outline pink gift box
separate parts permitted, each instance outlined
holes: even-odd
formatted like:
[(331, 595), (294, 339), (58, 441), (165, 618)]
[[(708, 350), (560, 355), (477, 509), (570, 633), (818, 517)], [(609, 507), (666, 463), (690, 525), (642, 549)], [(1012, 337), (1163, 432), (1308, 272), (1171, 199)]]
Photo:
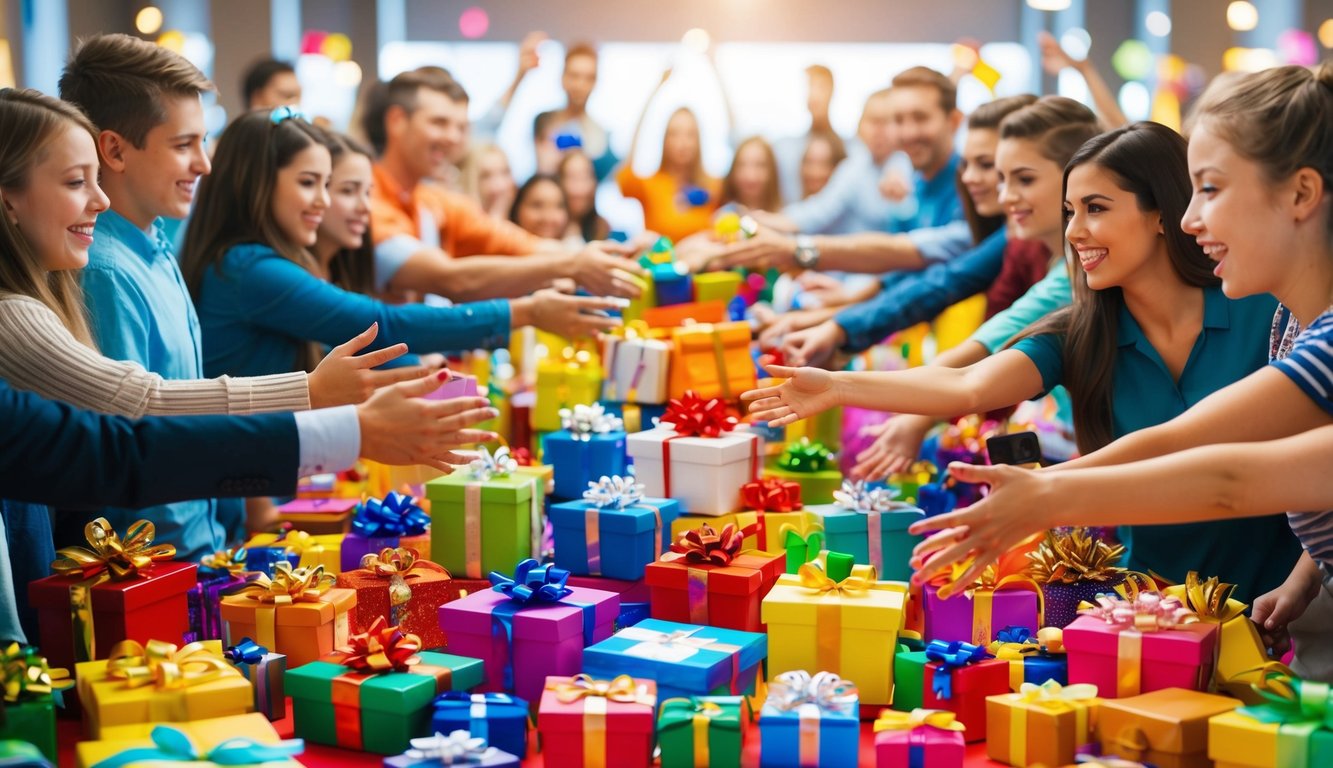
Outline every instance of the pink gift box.
[[(611, 637), (621, 598), (613, 592), (572, 587), (572, 594), (555, 603), (539, 603), (516, 611), (511, 617), (512, 637), (508, 639), (500, 618), (495, 615), (497, 608), (504, 610), (514, 601), (494, 589), (475, 593), (439, 607), (440, 625), (447, 637), (447, 648), (450, 653), (482, 660), (485, 666), (484, 680), (476, 692), (508, 692), (528, 701), (541, 699), (547, 675), (572, 676), (582, 671), (583, 648)], [(512, 662), (512, 690), (504, 690), (506, 665)]]
[[(876, 768), (898, 768), (902, 766), (918, 766), (922, 768), (962, 768), (966, 749), (963, 733), (927, 726), (923, 726), (908, 730), (898, 730), (882, 731), (875, 734)], [(913, 761), (913, 752), (919, 757)]]
[[(544, 685), (540, 698), (538, 724), (542, 740), (543, 757), (546, 768), (581, 768), (588, 765), (613, 765), (619, 768), (647, 768), (651, 765), (656, 713), (656, 683), (652, 680), (634, 678), (633, 683), (637, 701), (625, 701), (618, 697), (606, 698), (589, 696), (569, 702), (561, 701), (554, 687), (571, 682), (567, 677), (551, 677)], [(602, 759), (586, 753), (590, 749), (600, 749)], [(594, 737), (594, 730), (601, 730), (601, 739)]]
[(451, 378), (437, 389), (424, 397), (430, 400), (444, 400), (462, 397), (475, 397), (480, 396), (475, 376), (452, 373)]
[[(1063, 637), (1069, 664), (1069, 684), (1088, 683), (1097, 685), (1100, 697), (1119, 698), (1171, 688), (1206, 691), (1213, 674), (1213, 666), (1218, 637), (1218, 624), (1199, 622), (1151, 632), (1124, 631), (1098, 617), (1084, 615), (1065, 628)], [(1135, 667), (1138, 671), (1139, 684), (1135, 690), (1130, 683)], [(1136, 664), (1133, 658), (1136, 652), (1140, 660)]]
[(1024, 589), (1001, 589), (992, 593), (992, 608), (988, 623), (983, 617), (976, 617), (976, 598), (960, 591), (947, 599), (941, 599), (935, 586), (927, 585), (924, 590), (924, 626), (923, 639), (927, 642), (938, 640), (949, 642), (958, 641), (981, 645), (989, 645), (1000, 631), (1011, 626), (1027, 628), (1035, 637), (1038, 628), (1038, 593)]

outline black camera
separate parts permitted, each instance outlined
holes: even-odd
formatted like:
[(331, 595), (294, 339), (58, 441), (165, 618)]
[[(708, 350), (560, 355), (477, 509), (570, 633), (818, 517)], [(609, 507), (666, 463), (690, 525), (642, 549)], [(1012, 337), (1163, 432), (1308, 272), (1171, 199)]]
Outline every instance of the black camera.
[(1042, 455), (1038, 436), (1035, 432), (1028, 431), (989, 437), (986, 442), (986, 450), (991, 464), (1027, 465), (1041, 463)]

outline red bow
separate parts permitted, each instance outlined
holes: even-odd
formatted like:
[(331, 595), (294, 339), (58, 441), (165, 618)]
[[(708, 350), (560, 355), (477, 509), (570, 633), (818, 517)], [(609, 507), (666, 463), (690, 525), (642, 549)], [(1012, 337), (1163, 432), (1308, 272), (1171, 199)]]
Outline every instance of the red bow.
[(706, 401), (691, 390), (687, 390), (682, 397), (670, 401), (661, 422), (672, 424), (679, 435), (701, 437), (718, 437), (725, 433), (733, 431), (739, 423), (735, 417), (728, 414), (725, 403), (717, 397)]
[(745, 509), (783, 513), (802, 508), (801, 487), (797, 482), (771, 477), (767, 477), (744, 484), (740, 490)]
[(349, 638), (349, 646), (338, 650), (338, 663), (359, 672), (375, 674), (391, 671), (404, 672), (421, 660), (416, 654), (421, 648), (421, 640), (417, 635), (403, 632), (396, 626), (390, 627), (383, 616), (378, 616), (367, 632), (353, 635)]
[(688, 561), (723, 566), (729, 565), (736, 556), (740, 553), (745, 536), (753, 533), (753, 528), (738, 529), (735, 524), (726, 524), (720, 534), (707, 524), (703, 524), (697, 529), (688, 531), (669, 547), (672, 552)]
[(518, 466), (523, 466), (525, 467), (532, 466), (532, 452), (526, 447), (511, 448), (510, 456), (514, 459)]

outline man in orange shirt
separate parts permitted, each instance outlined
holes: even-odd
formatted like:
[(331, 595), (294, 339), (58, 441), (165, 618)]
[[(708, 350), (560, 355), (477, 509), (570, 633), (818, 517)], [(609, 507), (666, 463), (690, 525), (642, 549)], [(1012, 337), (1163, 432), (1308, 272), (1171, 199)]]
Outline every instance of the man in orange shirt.
[(371, 204), (373, 236), (376, 244), (377, 287), (392, 292), (413, 291), (438, 294), (459, 302), (527, 295), (559, 279), (570, 279), (595, 295), (636, 297), (640, 290), (626, 277), (644, 273), (640, 266), (615, 244), (595, 243), (573, 252), (556, 241), (539, 239), (508, 222), (494, 220), (469, 198), (426, 181), (457, 157), (466, 141), (468, 97), (462, 87), (442, 69), (425, 68), (399, 74), (384, 87), (380, 108), (367, 112), (367, 121), (382, 121), (382, 126), (369, 125), (366, 134), (384, 138), (380, 161), (375, 166)]

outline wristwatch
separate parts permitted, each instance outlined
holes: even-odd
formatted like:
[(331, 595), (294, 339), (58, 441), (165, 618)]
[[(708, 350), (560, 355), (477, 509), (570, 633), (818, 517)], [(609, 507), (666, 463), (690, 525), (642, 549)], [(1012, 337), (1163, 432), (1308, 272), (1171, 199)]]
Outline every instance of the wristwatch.
[(811, 270), (816, 269), (820, 258), (820, 252), (814, 243), (814, 237), (807, 235), (798, 235), (795, 239), (794, 263), (802, 269)]

